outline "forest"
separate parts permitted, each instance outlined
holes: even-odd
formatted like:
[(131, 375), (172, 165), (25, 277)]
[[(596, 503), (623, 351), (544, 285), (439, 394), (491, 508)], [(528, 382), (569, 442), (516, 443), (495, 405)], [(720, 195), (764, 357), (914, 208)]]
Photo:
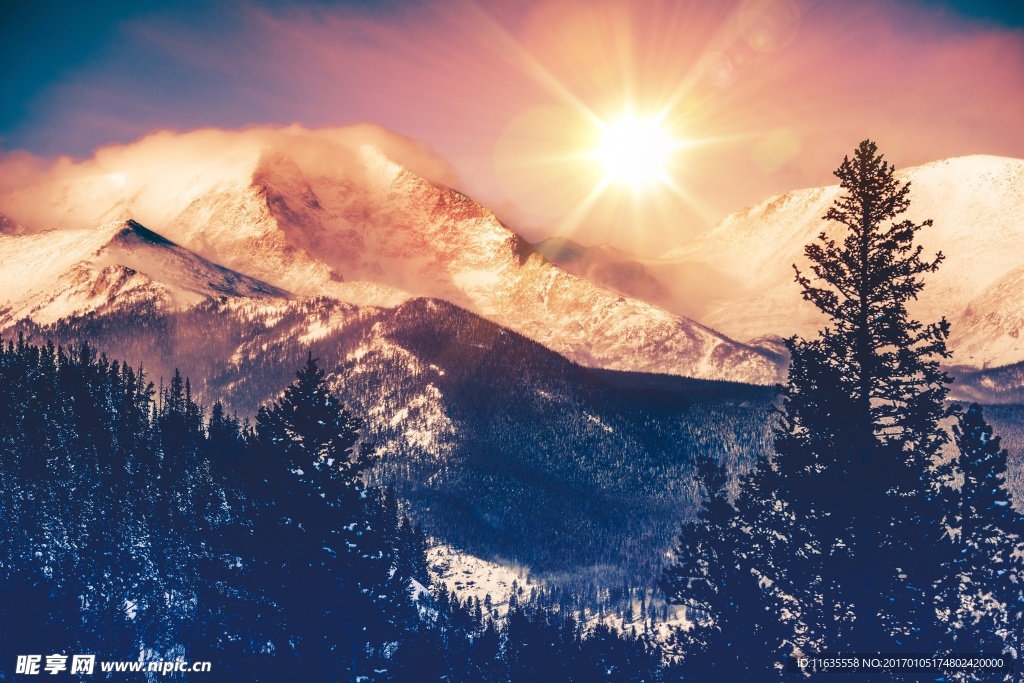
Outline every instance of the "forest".
[(910, 184), (900, 182), (873, 142), (864, 141), (835, 173), (844, 192), (823, 218), (845, 227), (840, 241), (823, 231), (806, 249), (812, 272), (794, 269), (804, 297), (831, 319), (816, 339), (787, 339), (791, 360), (773, 433), (773, 452), (744, 476), (738, 495), (729, 495), (722, 466), (709, 461), (700, 475), (706, 491), (702, 516), (681, 533), (676, 562), (664, 570), (661, 585), (672, 601), (688, 605), (698, 625), (676, 633), (679, 650), (707, 680), (738, 680), (757, 672), (780, 678), (802, 657), (813, 663), (795, 672), (826, 672), (842, 654), (902, 653), (927, 659), (935, 655), (992, 656), (988, 668), (943, 664), (887, 665), (857, 671), (868, 680), (1014, 680), (1013, 665), (1021, 644), (1024, 576), (1024, 521), (1006, 488), (1007, 454), (977, 403), (966, 407), (947, 401), (951, 380), (940, 364), (949, 357), (946, 320), (924, 323), (911, 319), (906, 306), (925, 286), (925, 277), (939, 268), (944, 255), (926, 256), (914, 237), (932, 223), (898, 219), (909, 207)]
[(215, 680), (536, 681), (540, 670), (568, 681), (640, 681), (660, 677), (661, 661), (649, 638), (615, 632), (602, 625), (587, 630), (568, 613), (515, 593), (501, 619), (488, 600), (461, 600), (432, 583), (426, 566), (424, 531), (404, 517), (391, 490), (363, 485), (369, 450), (359, 446), (360, 420), (341, 405), (312, 356), (280, 399), (262, 407), (252, 425), (225, 414), (219, 402), (206, 414), (191, 396), (190, 381), (177, 374), (159, 389), (140, 371), (98, 355), (86, 345), (68, 349), (30, 345), (9, 341), (0, 352), (0, 423), (3, 537), (1, 623), (6, 624), (0, 678), (11, 679), (10, 663), (25, 653), (91, 653), (110, 661), (213, 661)]
[[(217, 301), (182, 313), (151, 312), (83, 317), (43, 328), (23, 325), (25, 337), (70, 345), (84, 340), (114, 356), (143, 364), (156, 377), (171, 377), (177, 368), (191, 377), (194, 395), (222, 401), (227, 412), (254, 417), (262, 399), (282, 391), (311, 347), (334, 391), (364, 422), (363, 437), (375, 450), (370, 480), (393, 488), (412, 519), (440, 539), (474, 555), (518, 564), (559, 592), (568, 591), (597, 610), (625, 602), (618, 594), (627, 588), (657, 595), (655, 580), (682, 522), (696, 512), (698, 491), (693, 476), (693, 463), (713, 456), (737, 476), (771, 446), (769, 423), (774, 397), (773, 388), (672, 377), (601, 371), (579, 366), (531, 340), (440, 300), (415, 299), (392, 310), (352, 309), (336, 302), (308, 302), (312, 318), (343, 320), (336, 330), (303, 347), (307, 318), (270, 309), (231, 314)], [(249, 340), (236, 352), (238, 339)]]

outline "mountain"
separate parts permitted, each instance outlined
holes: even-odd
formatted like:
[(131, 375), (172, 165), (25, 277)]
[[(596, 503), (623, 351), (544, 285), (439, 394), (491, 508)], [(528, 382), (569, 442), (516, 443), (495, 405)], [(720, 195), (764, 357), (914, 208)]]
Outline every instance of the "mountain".
[[(159, 378), (179, 370), (193, 378), (194, 395), (247, 415), (287, 386), (309, 351), (320, 357), (333, 385), (366, 424), (363, 435), (377, 457), (374, 478), (396, 489), (414, 516), (445, 544), (487, 560), (520, 563), (553, 581), (604, 586), (647, 583), (658, 571), (681, 521), (692, 515), (698, 490), (692, 476), (694, 464), (713, 457), (735, 473), (770, 448), (771, 389), (706, 379), (773, 382), (785, 356), (778, 335), (818, 324), (799, 317), (799, 299), (785, 265), (816, 232), (835, 188), (792, 192), (728, 219), (711, 234), (661, 259), (642, 260), (605, 248), (587, 249), (567, 242), (542, 244), (540, 253), (473, 200), (398, 163), (378, 145), (339, 143), (324, 133), (288, 129), (253, 141), (244, 134), (192, 150), (187, 135), (164, 140), (160, 149), (188, 148), (179, 167), (159, 163), (154, 172), (129, 163), (135, 155), (150, 159), (144, 140), (69, 177), (45, 179), (0, 196), (0, 209), (10, 216), (0, 232), (0, 287), (7, 302), (0, 318), (4, 335), (66, 343), (84, 341)], [(949, 260), (963, 287), (976, 287), (955, 299), (947, 279), (940, 304), (962, 300), (981, 325), (1012, 326), (1015, 254), (987, 235), (970, 244), (964, 233), (949, 244), (968, 247), (993, 272), (967, 277), (968, 262)], [(653, 286), (673, 273), (706, 274), (711, 285), (696, 305), (749, 342), (744, 344), (635, 297), (674, 291)], [(995, 208), (978, 214), (1009, 234), (1015, 229), (1003, 208), (1012, 162), (982, 158), (975, 166), (992, 162), (991, 179), (975, 182), (962, 199), (968, 213), (981, 211), (979, 193), (990, 184)], [(946, 206), (954, 192), (938, 181), (967, 173), (955, 159), (931, 175), (912, 168), (915, 192), (933, 182), (940, 190), (915, 194), (915, 210)], [(980, 372), (978, 381), (1020, 381), (1018, 372)], [(604, 278), (596, 283), (567, 271), (575, 268)], [(52, 212), (35, 216), (26, 206)]]
[[(559, 266), (616, 291), (656, 304), (663, 309), (691, 317), (750, 346), (780, 352), (779, 340), (790, 335), (814, 336), (825, 320), (811, 304), (802, 300), (794, 280), (793, 263), (808, 272), (803, 250), (822, 230), (834, 237), (838, 230), (821, 219), (840, 193), (838, 186), (791, 191), (726, 217), (715, 229), (657, 258), (642, 258), (604, 246), (583, 246), (560, 237), (540, 243), (537, 248)], [(938, 271), (925, 277), (925, 288), (911, 312), (925, 322), (945, 316), (953, 326), (949, 346), (955, 352), (951, 362), (960, 378), (973, 382), (972, 370), (1012, 365), (1024, 361), (1024, 302), (1019, 294), (1024, 287), (1024, 160), (988, 156), (953, 158), (898, 171), (897, 176), (911, 183), (909, 218), (919, 222), (931, 218), (935, 224), (919, 233), (926, 255), (941, 251), (945, 258)]]
[[(6, 219), (0, 237), (1, 328), (4, 337), (62, 344), (86, 342), (112, 357), (145, 369), (154, 382), (179, 370), (192, 378), (193, 395), (248, 416), (288, 385), (310, 349), (319, 357), (337, 391), (366, 423), (363, 435), (376, 454), (375, 481), (391, 486), (440, 542), (489, 561), (515, 562), (563, 582), (646, 585), (656, 575), (680, 522), (694, 509), (695, 491), (690, 476), (693, 460), (714, 457), (742, 470), (749, 454), (763, 451), (772, 392), (764, 387), (633, 374), (607, 375), (587, 366), (647, 370), (766, 383), (778, 378), (778, 358), (770, 351), (744, 346), (694, 322), (562, 271), (471, 199), (392, 160), (378, 145), (338, 143), (326, 159), (318, 135), (292, 131), (251, 145), (161, 140), (162, 159), (134, 146), (124, 158), (105, 154), (71, 175), (39, 179), (0, 197)], [(308, 149), (280, 141), (291, 135), (307, 135)]]
[(212, 297), (291, 298), (289, 293), (260, 281), (216, 265), (162, 237), (133, 221), (111, 223), (90, 230), (65, 230), (26, 234), (0, 234), (0, 289), (7, 298), (5, 309), (0, 314), (0, 326), (28, 317), (43, 324), (90, 312), (107, 312), (144, 303), (157, 308), (181, 309)]
[(656, 575), (681, 521), (693, 512), (697, 490), (691, 476), (693, 464), (712, 457), (738, 472), (769, 446), (773, 392), (770, 388), (665, 376), (601, 371), (579, 366), (535, 342), (442, 300), (415, 298), (393, 308), (358, 307), (321, 296), (294, 299), (214, 298), (186, 309), (129, 307), (74, 316), (43, 326), (23, 320), (4, 336), (24, 333), (31, 341), (85, 342), (135, 366), (141, 363), (153, 379), (170, 376), (176, 368), (192, 379), (193, 394), (208, 402), (220, 397), (230, 409), (251, 416), (258, 405), (287, 386), (311, 349), (346, 404), (367, 421), (362, 437), (374, 447), (376, 482), (392, 486), (434, 537), (473, 556), (528, 567), (534, 575), (565, 585), (647, 585)]
[[(358, 305), (393, 307), (412, 297), (442, 298), (528, 337), (586, 366), (768, 384), (780, 379), (780, 358), (764, 349), (741, 344), (695, 321), (612, 291), (558, 268), (479, 204), (446, 185), (427, 180), (390, 158), (375, 144), (338, 141), (330, 131), (306, 131), (292, 127), (258, 137), (255, 132), (223, 133), (228, 143), (197, 146), (179, 171), (149, 172), (139, 166), (148, 146), (168, 143), (146, 139), (104, 157), (104, 171), (116, 166), (118, 171), (38, 182), (0, 196), (0, 209), (33, 231), (49, 227), (44, 220), (70, 224), (91, 220), (134, 219), (201, 257), (299, 296), (326, 296)], [(48, 219), (26, 216), (41, 201), (51, 208)], [(189, 147), (188, 136), (208, 133), (182, 134), (179, 146)]]
[[(987, 156), (973, 156), (950, 159), (898, 171), (898, 178), (911, 183), (909, 219), (919, 221), (932, 218), (934, 225), (921, 231), (920, 240), (926, 256), (942, 251), (945, 259), (936, 273), (924, 276), (926, 286), (911, 311), (919, 320), (932, 321), (945, 316), (953, 326), (950, 341), (954, 364), (977, 368), (1008, 365), (1024, 361), (1024, 300), (1019, 295), (1024, 278), (1024, 160)], [(791, 263), (809, 271), (802, 249), (822, 231), (835, 236), (838, 230), (821, 220), (840, 192), (838, 186), (792, 191), (730, 216), (710, 232), (662, 256), (661, 261), (676, 267), (712, 267), (719, 276), (743, 286), (707, 300), (702, 322), (743, 341), (766, 334), (811, 336), (825, 321), (811, 304), (800, 299)]]

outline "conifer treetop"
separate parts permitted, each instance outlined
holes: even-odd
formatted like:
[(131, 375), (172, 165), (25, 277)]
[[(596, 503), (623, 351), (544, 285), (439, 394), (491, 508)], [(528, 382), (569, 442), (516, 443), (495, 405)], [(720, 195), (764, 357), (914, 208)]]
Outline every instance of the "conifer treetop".
[[(832, 381), (838, 382), (837, 394), (850, 397), (843, 410), (854, 431), (873, 434), (878, 443), (905, 443), (912, 449), (927, 442), (930, 453), (944, 438), (934, 425), (948, 414), (942, 406), (950, 379), (938, 366), (939, 359), (950, 357), (945, 344), (949, 328), (944, 319), (927, 326), (909, 316), (906, 306), (925, 287), (922, 275), (936, 271), (944, 258), (941, 252), (930, 259), (923, 258), (923, 248), (914, 242), (918, 231), (932, 225), (931, 219), (918, 223), (898, 219), (910, 206), (910, 183), (900, 181), (873, 141), (864, 140), (851, 157), (847, 156), (835, 172), (843, 192), (822, 219), (845, 227), (845, 235), (833, 237), (823, 230), (805, 250), (814, 278), (794, 266), (803, 297), (829, 317), (829, 323), (816, 341), (790, 340), (791, 353), (798, 347), (819, 356), (831, 366)], [(791, 396), (801, 391), (790, 382)]]

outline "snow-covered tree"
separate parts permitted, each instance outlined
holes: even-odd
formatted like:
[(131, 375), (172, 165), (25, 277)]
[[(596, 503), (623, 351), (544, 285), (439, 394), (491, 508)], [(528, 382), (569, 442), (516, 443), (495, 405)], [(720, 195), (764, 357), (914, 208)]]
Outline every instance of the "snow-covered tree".
[(1007, 452), (987, 422), (979, 405), (973, 403), (960, 416), (954, 432), (958, 455), (939, 470), (944, 478), (943, 498), (946, 506), (945, 523), (952, 552), (948, 551), (937, 599), (938, 610), (946, 624), (950, 635), (949, 650), (957, 652), (1009, 653), (1019, 656), (1024, 616), (1020, 606), (1024, 603), (1024, 517), (1014, 508), (1005, 484)]

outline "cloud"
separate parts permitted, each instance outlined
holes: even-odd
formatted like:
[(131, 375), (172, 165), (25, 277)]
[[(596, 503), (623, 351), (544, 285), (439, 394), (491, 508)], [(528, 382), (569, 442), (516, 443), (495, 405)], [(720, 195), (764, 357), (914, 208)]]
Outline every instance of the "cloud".
[(370, 145), (413, 172), (432, 181), (450, 186), (458, 182), (453, 168), (421, 144), (375, 125), (365, 125), (309, 130), (297, 125), (286, 127), (253, 127), (235, 131), (206, 128), (189, 132), (159, 131), (130, 144), (103, 146), (84, 161), (65, 157), (49, 160), (22, 151), (0, 156), (0, 212), (33, 231), (64, 228), (89, 228), (108, 221), (132, 218), (156, 229), (186, 208), (189, 202), (204, 191), (229, 188), (245, 191), (251, 184), (261, 160), (278, 154), (294, 161), (308, 180), (323, 176), (347, 178), (358, 184), (365, 169), (360, 156), (362, 147)]

